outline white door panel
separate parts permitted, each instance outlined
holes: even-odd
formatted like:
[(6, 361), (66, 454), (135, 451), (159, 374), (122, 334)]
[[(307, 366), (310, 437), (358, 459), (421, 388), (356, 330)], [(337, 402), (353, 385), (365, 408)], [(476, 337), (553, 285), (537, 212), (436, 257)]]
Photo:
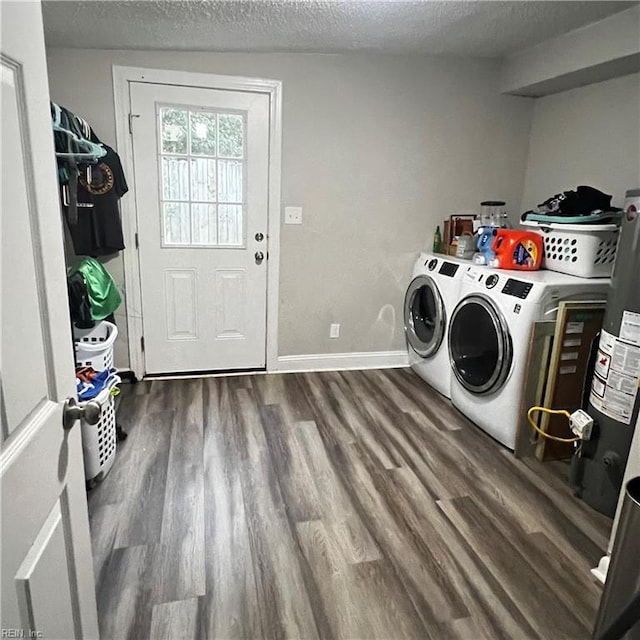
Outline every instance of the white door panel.
[(245, 339), (247, 335), (247, 317), (245, 310), (249, 302), (246, 297), (246, 284), (247, 272), (243, 269), (217, 269), (215, 275), (215, 296), (213, 300), (217, 300), (215, 332), (216, 337), (220, 339)]
[(261, 94), (135, 82), (130, 83), (131, 108), (133, 115), (133, 139), (146, 373), (157, 373), (265, 367), (267, 262), (255, 258), (256, 251), (267, 255), (269, 96)]
[[(23, 242), (3, 242), (2, 259), (7, 268), (6, 277), (19, 278), (19, 286), (2, 287), (2, 304), (8, 309), (15, 309), (18, 313), (6, 313), (3, 317), (2, 331), (7, 336), (21, 337), (23, 339), (4, 340), (2, 358), (6, 367), (12, 368), (21, 363), (35, 363), (40, 369), (26, 388), (21, 375), (7, 375), (11, 371), (5, 370), (3, 389), (5, 396), (14, 399), (7, 406), (7, 435), (13, 432), (35, 406), (47, 397), (47, 381), (44, 368), (45, 354), (39, 312), (38, 293), (29, 215), (14, 215), (9, 232)], [(29, 212), (25, 151), (21, 137), (19, 107), (19, 70), (3, 59), (1, 68), (2, 82), (0, 90), (2, 109), (2, 156), (12, 160), (2, 163), (2, 212)], [(3, 241), (5, 231), (3, 226)]]
[(1, 629), (6, 637), (29, 637), (30, 630), (51, 638), (97, 638), (98, 629), (79, 425), (67, 432), (62, 427), (63, 401), (76, 393), (63, 253), (61, 215), (59, 208), (41, 12), (38, 2), (4, 2), (1, 7), (2, 93), (1, 169), (2, 195), (0, 250), (1, 311), (0, 378), (2, 429), (0, 455), (1, 513)]
[(49, 636), (53, 638), (66, 638), (69, 630), (73, 628), (73, 605), (70, 595), (73, 590), (69, 580), (69, 572), (60, 572), (58, 568), (68, 566), (69, 560), (66, 551), (64, 526), (62, 516), (61, 506), (58, 500), (16, 573), (17, 594), (21, 609), (26, 612), (31, 628), (39, 629), (46, 628)]
[(198, 307), (197, 292), (197, 271), (193, 269), (166, 269), (165, 274), (165, 307), (167, 315), (167, 340), (189, 339), (198, 340), (197, 311)]

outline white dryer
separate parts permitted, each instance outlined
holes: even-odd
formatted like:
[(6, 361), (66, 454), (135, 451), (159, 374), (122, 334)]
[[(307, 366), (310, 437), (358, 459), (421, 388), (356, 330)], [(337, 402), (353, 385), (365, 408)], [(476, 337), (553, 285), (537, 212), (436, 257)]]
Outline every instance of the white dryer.
[(553, 320), (560, 300), (583, 299), (606, 300), (609, 279), (585, 279), (545, 270), (530, 272), (481, 269), (473, 266), (467, 268), (463, 275), (458, 303), (451, 316), (448, 334), (448, 348), (452, 372), (451, 391), (451, 402), (473, 422), (501, 443), (513, 450), (520, 415), (531, 331), (535, 322), (543, 319)]
[(458, 301), (461, 278), (469, 262), (445, 256), (422, 253), (415, 263), (412, 280), (406, 292), (404, 304), (404, 322), (410, 365), (414, 371), (430, 385), (443, 395), (450, 399), (450, 387), (451, 373), (447, 345), (447, 335), (448, 319)]

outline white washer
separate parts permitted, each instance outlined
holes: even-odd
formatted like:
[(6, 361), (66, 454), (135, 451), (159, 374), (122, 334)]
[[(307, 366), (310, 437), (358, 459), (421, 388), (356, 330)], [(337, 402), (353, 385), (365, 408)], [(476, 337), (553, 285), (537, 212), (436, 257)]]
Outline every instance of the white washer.
[(609, 279), (585, 279), (545, 270), (530, 272), (481, 269), (473, 266), (467, 268), (463, 275), (458, 303), (452, 314), (449, 325), (448, 346), (452, 372), (451, 391), (451, 402), (474, 423), (510, 449), (514, 450), (517, 427), (523, 409), (521, 405), (531, 331), (536, 320), (555, 320), (555, 310), (561, 300), (578, 299), (606, 300)]
[(450, 399), (451, 372), (447, 344), (447, 334), (448, 320), (459, 299), (461, 278), (470, 262), (444, 256), (422, 253), (414, 265), (412, 280), (406, 292), (404, 306), (404, 319), (405, 333), (408, 345), (409, 363), (413, 370), (430, 385), (443, 395)]

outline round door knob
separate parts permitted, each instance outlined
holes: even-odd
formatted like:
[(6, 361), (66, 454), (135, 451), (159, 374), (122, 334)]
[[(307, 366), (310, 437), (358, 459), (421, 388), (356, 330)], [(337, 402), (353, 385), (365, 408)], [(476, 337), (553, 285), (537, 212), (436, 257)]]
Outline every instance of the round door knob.
[(91, 425), (94, 425), (98, 423), (101, 415), (102, 406), (97, 402), (95, 401), (88, 401), (84, 406), (82, 410), (83, 413), (81, 417), (86, 422)]
[(71, 397), (66, 400), (63, 410), (63, 426), (65, 430), (71, 429), (77, 420), (82, 419), (88, 424), (92, 425), (97, 424), (100, 418), (102, 407), (97, 401), (89, 401), (80, 405), (76, 402), (75, 398)]
[(260, 232), (259, 232), (255, 234), (255, 240), (259, 242), (260, 242), (264, 240), (264, 234)]
[(256, 251), (254, 255), (256, 263), (257, 264), (261, 264), (264, 259), (264, 253), (261, 251)]

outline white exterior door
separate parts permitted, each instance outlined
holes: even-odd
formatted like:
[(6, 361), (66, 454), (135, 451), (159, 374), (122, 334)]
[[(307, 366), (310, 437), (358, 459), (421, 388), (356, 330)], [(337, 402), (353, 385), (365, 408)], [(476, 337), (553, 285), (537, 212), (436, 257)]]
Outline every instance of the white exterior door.
[(269, 97), (264, 94), (135, 82), (130, 84), (144, 343), (146, 373), (160, 373), (257, 368), (265, 367), (266, 330)]
[(1, 184), (2, 192), (0, 257), (1, 303), (0, 397), (2, 429), (0, 455), (1, 508), (1, 637), (98, 638), (95, 593), (79, 424), (69, 430), (63, 430), (63, 401), (76, 393), (66, 288), (61, 219), (58, 199), (41, 10), (39, 2), (2, 2), (1, 7)]

